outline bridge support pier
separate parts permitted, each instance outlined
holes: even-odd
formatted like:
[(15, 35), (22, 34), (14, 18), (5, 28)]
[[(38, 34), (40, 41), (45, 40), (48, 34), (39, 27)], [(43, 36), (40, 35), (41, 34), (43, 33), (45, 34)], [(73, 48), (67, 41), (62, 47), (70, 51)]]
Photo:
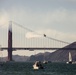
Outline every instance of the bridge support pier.
[(9, 24), (8, 33), (8, 60), (6, 61), (12, 61), (12, 22), (10, 20)]

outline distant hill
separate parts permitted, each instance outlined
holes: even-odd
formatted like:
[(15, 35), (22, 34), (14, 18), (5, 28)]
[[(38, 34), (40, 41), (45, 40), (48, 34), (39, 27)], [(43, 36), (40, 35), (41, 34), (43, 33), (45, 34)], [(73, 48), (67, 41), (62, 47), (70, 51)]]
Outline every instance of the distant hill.
[[(76, 61), (76, 50), (65, 50), (62, 49), (58, 50), (52, 53), (49, 57), (50, 60), (56, 62), (64, 62), (68, 61), (69, 52), (71, 52), (73, 61)], [(76, 42), (75, 42), (71, 43), (71, 44), (64, 47), (65, 48), (76, 48)], [(50, 57), (51, 57), (51, 58), (50, 59)]]
[(13, 60), (15, 61), (24, 62), (29, 60), (29, 57), (27, 56), (25, 56), (13, 55)]
[[(69, 54), (68, 56), (69, 52), (70, 51), (72, 55), (73, 61), (76, 61), (76, 50), (65, 50), (61, 49), (59, 50), (58, 50), (52, 53), (47, 53), (43, 54), (42, 52), (42, 54), (32, 55), (29, 60), (30, 61), (37, 61), (35, 60), (43, 61), (44, 60), (44, 56), (45, 54), (45, 59), (46, 61), (59, 62), (67, 62), (68, 60), (68, 58)], [(65, 48), (76, 48), (76, 42), (72, 43), (71, 44), (64, 47)]]
[(30, 56), (29, 61), (33, 61), (31, 62), (36, 61), (44, 61), (44, 59), (48, 60), (47, 59), (50, 54), (49, 52), (44, 52), (46, 53), (39, 53), (36, 55), (34, 55)]
[[(13, 60), (13, 61), (20, 62), (25, 62), (29, 60), (29, 58), (30, 57), (26, 56), (14, 55), (12, 56)], [(2, 57), (1, 56), (0, 61), (7, 61), (7, 57)]]

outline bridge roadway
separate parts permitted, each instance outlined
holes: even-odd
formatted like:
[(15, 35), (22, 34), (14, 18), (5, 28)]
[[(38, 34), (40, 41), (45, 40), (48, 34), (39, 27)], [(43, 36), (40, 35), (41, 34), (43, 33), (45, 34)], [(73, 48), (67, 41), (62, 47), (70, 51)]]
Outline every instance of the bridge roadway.
[[(14, 47), (12, 48), (13, 52), (15, 50), (27, 50), (31, 51), (36, 50), (76, 50), (76, 48), (50, 48), (44, 47), (46, 48), (42, 47), (40, 48), (38, 47)], [(8, 48), (6, 47), (2, 47), (1, 50), (8, 50)]]

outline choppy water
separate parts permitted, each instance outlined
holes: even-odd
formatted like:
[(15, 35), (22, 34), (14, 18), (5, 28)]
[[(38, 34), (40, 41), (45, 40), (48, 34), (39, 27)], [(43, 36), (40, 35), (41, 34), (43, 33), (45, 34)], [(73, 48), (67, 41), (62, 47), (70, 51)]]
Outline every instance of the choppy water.
[(76, 75), (76, 64), (71, 64), (57, 63), (52, 63), (44, 64), (42, 65), (46, 68), (45, 69), (39, 70), (33, 70), (32, 65), (34, 64), (32, 63), (24, 63), (14, 62), (16, 63), (12, 62), (14, 63), (2, 63), (2, 65), (0, 65), (0, 75)]

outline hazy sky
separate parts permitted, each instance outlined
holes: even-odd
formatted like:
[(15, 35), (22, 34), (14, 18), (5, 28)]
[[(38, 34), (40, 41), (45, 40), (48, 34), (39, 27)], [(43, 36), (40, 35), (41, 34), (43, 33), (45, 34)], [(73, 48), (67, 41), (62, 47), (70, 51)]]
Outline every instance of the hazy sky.
[(8, 23), (9, 20), (11, 20), (23, 25), (26, 27), (35, 31), (43, 34), (44, 33), (49, 36), (55, 38), (65, 41), (70, 42), (76, 41), (76, 0), (0, 0), (0, 25), (2, 25)]

